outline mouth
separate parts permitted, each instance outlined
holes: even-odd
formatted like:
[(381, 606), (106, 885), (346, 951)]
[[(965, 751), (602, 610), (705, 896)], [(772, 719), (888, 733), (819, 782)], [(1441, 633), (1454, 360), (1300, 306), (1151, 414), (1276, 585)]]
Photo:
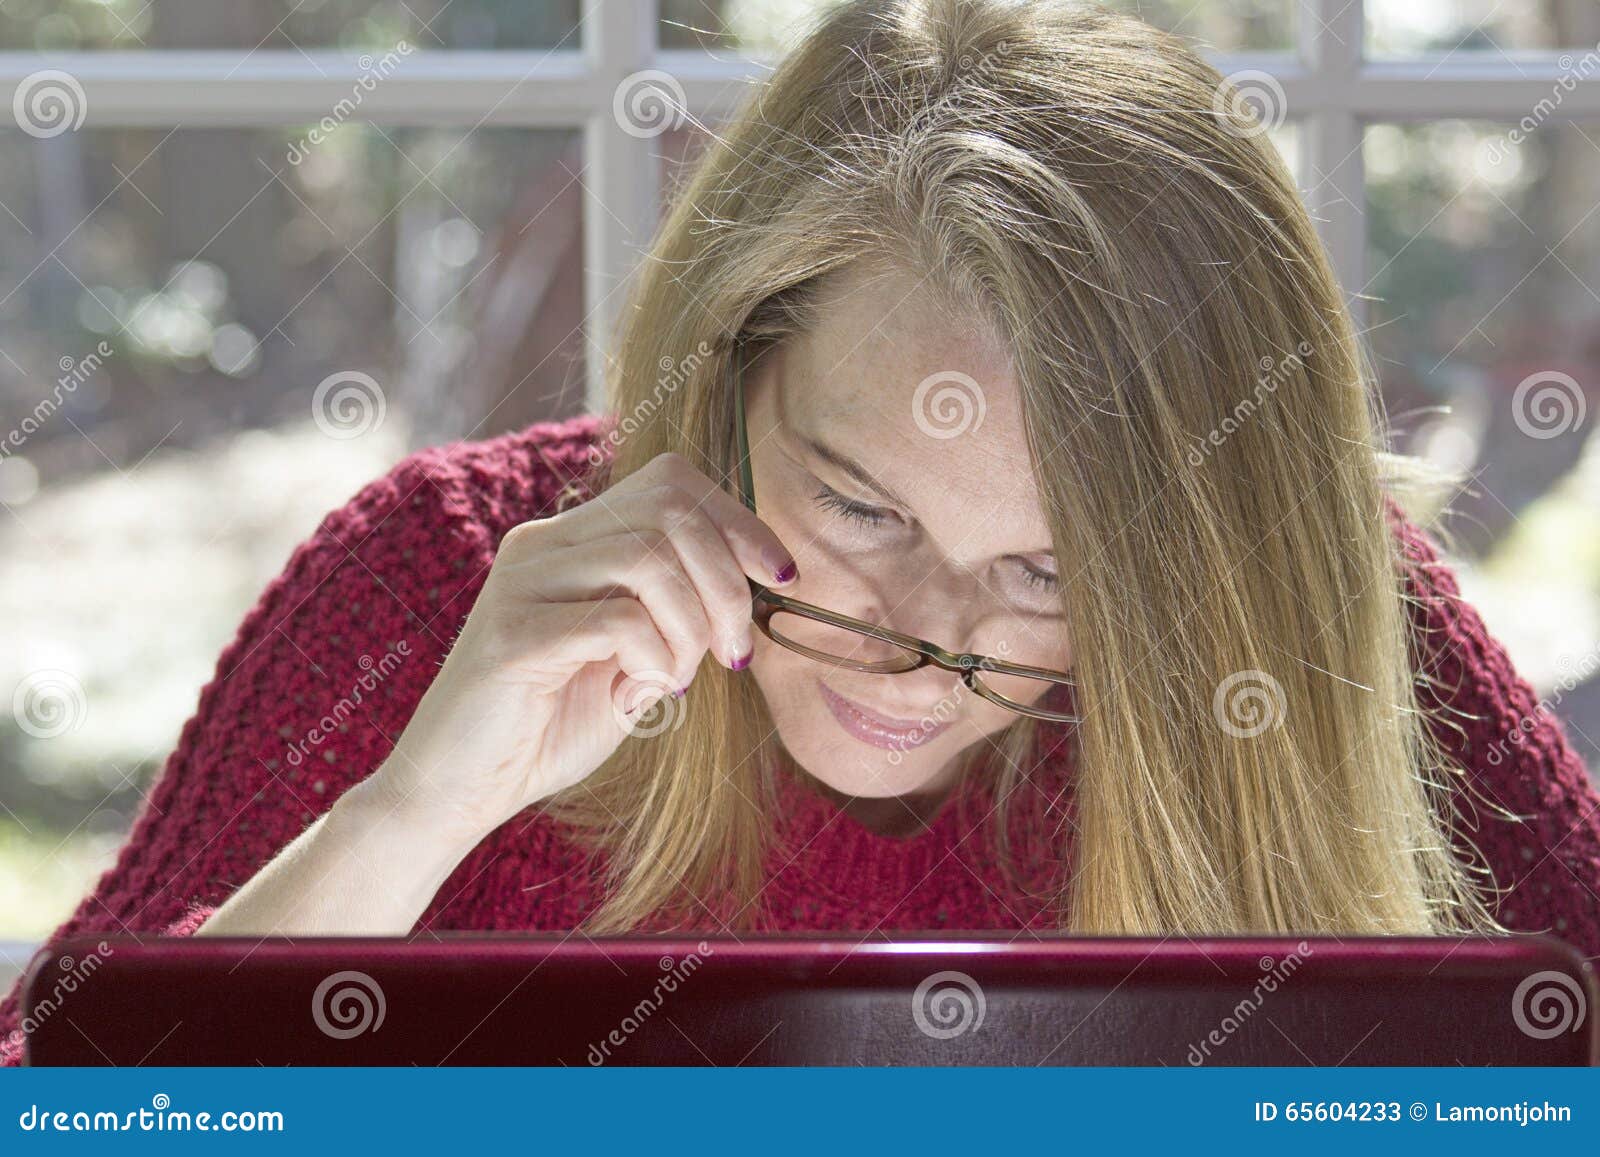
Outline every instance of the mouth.
[(884, 715), (835, 692), (820, 680), (818, 686), (823, 700), (842, 728), (858, 740), (876, 747), (902, 751), (927, 743), (943, 732), (949, 721), (910, 721)]

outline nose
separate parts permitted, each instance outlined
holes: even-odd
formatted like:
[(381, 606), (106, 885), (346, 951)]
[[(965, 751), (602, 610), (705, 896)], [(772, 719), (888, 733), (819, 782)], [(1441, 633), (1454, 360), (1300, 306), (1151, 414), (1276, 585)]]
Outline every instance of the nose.
[(872, 603), (867, 618), (893, 630), (932, 642), (949, 650), (969, 651), (980, 626), (987, 595), (976, 577), (947, 566), (917, 569), (900, 578), (897, 585), (888, 583), (874, 584), (868, 596)]
[[(866, 620), (954, 652), (975, 651), (974, 640), (981, 625), (981, 614), (975, 613), (982, 605), (968, 584), (940, 575), (931, 575), (926, 579), (886, 593), (874, 590), (861, 616)], [(897, 690), (911, 703), (949, 694), (960, 681), (960, 675), (931, 665), (895, 676)]]

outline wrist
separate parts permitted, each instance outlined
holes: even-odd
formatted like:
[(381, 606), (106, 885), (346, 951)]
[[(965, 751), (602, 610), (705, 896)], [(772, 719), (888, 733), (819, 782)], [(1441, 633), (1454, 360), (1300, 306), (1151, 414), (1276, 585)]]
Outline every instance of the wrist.
[(453, 864), (466, 856), (496, 826), (463, 814), (459, 807), (434, 797), (433, 791), (400, 782), (382, 767), (347, 791), (333, 806), (340, 814), (339, 825), (350, 831), (373, 832), (381, 842), (402, 844), (427, 861), (447, 859)]

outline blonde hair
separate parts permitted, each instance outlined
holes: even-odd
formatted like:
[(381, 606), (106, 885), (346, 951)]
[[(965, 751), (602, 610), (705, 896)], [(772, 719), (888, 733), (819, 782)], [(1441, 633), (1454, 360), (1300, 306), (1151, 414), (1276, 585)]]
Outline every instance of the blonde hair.
[[(613, 412), (651, 417), (615, 443), (611, 480), (673, 450), (717, 480), (730, 476), (732, 408), (724, 372), (735, 340), (759, 349), (809, 329), (829, 274), (889, 253), (1010, 342), (1039, 490), (1059, 558), (1083, 722), (1074, 730), (1076, 829), (1051, 835), (1074, 846), (1055, 908), (1061, 928), (1089, 934), (1498, 931), (1451, 839), (1448, 765), (1419, 705), (1399, 553), (1382, 511), (1385, 482), (1404, 483), (1407, 463), (1384, 452), (1376, 391), (1330, 267), (1283, 162), (1254, 125), (1229, 111), (1223, 79), (1180, 42), (1137, 21), (1081, 4), (993, 0), (856, 0), (825, 13), (711, 144), (676, 197), (638, 278), (610, 374)], [(682, 707), (681, 725), (625, 744), (592, 777), (547, 804), (606, 853), (605, 901), (584, 925), (595, 933), (688, 922), (751, 923), (775, 820), (772, 723), (752, 681), (706, 661)], [(1035, 729), (1025, 719), (1001, 736), (998, 799), (1027, 776)], [(692, 372), (663, 390), (660, 371), (693, 356)]]

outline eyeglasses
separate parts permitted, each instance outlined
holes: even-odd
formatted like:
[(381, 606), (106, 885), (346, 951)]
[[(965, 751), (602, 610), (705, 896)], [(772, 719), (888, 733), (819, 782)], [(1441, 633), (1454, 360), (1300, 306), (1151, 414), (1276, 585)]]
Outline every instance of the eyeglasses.
[[(971, 653), (949, 651), (930, 642), (782, 595), (750, 578), (754, 602), (753, 621), (766, 637), (787, 649), (831, 665), (869, 673), (902, 674), (930, 665), (959, 674), (968, 690), (1004, 708), (1033, 718), (1070, 723), (1081, 722), (1081, 716), (1034, 705), (1031, 701), (1059, 685), (1076, 686), (1076, 681), (1066, 673)], [(734, 400), (740, 497), (753, 514), (756, 510), (743, 393), (744, 344), (736, 341), (729, 361), (730, 387)]]

